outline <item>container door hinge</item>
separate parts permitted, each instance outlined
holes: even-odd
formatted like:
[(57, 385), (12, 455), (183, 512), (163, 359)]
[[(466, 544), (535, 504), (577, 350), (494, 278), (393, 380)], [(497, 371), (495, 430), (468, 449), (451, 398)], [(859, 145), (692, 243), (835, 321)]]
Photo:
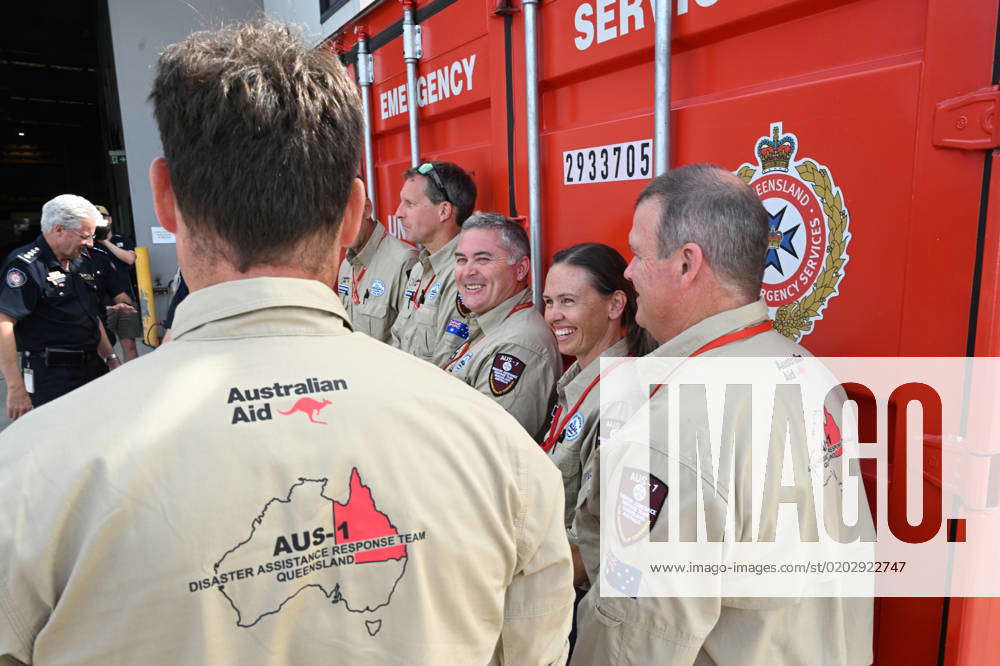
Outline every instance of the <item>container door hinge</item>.
[(969, 93), (938, 102), (935, 111), (932, 144), (938, 147), (968, 150), (989, 150), (1000, 147), (1000, 119), (997, 114), (1000, 107), (1000, 86), (994, 85)]

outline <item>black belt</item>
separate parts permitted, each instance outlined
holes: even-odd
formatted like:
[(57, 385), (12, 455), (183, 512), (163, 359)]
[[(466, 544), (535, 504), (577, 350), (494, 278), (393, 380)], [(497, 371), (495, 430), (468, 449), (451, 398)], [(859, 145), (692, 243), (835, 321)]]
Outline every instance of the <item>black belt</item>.
[(73, 368), (84, 367), (91, 361), (99, 356), (95, 350), (87, 350), (56, 348), (47, 348), (40, 351), (23, 351), (26, 366), (35, 369), (42, 367), (69, 367)]

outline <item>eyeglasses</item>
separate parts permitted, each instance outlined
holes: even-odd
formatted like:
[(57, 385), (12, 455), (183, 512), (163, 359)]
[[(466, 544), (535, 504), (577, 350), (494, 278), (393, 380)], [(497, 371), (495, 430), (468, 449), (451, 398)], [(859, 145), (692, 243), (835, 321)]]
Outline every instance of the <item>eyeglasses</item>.
[(450, 204), (454, 205), (452, 200), (433, 164), (429, 162), (426, 162), (419, 165), (416, 170), (420, 174), (430, 178), (435, 185), (444, 196), (445, 200)]
[(76, 235), (82, 240), (94, 240), (96, 234), (83, 234), (75, 230), (71, 229), (67, 229), (67, 231), (70, 231)]

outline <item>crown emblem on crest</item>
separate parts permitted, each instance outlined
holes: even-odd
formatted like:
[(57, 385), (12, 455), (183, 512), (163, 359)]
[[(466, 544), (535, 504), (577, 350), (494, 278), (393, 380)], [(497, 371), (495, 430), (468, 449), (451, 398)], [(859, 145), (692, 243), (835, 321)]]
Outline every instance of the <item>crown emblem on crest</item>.
[(776, 171), (788, 171), (789, 165), (796, 149), (796, 142), (792, 135), (781, 136), (781, 123), (772, 125), (772, 137), (763, 137), (757, 142), (756, 153), (764, 174)]

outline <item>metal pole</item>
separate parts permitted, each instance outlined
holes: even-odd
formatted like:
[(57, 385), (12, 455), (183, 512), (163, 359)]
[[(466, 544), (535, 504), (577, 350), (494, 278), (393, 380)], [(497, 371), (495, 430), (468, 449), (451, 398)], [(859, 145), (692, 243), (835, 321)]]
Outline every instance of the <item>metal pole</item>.
[(361, 96), (365, 123), (364, 145), (365, 151), (365, 174), (367, 195), (372, 205), (372, 216), (377, 220), (377, 202), (375, 186), (374, 165), (372, 143), (372, 129), (370, 99), (370, 90), (373, 80), (372, 56), (369, 52), (367, 34), (359, 31), (357, 71), (362, 92)]
[(525, 27), (526, 108), (527, 116), (529, 208), (529, 232), (531, 248), (530, 266), (531, 270), (531, 291), (534, 304), (538, 309), (542, 307), (542, 245), (541, 224), (542, 220), (541, 199), (539, 128), (538, 93), (537, 30), (537, 14), (539, 0), (523, 0)]
[(420, 159), (417, 91), (417, 63), (422, 56), (422, 48), (420, 36), (420, 26), (415, 24), (413, 9), (415, 3), (411, 0), (404, 0), (403, 36), (404, 40), (404, 56), (407, 73), (407, 100), (409, 116), (410, 147), (411, 153), (411, 166), (418, 166)]
[(660, 175), (668, 171), (670, 151), (670, 105), (671, 91), (670, 80), (672, 0), (655, 0), (655, 74), (654, 119), (654, 176)]

